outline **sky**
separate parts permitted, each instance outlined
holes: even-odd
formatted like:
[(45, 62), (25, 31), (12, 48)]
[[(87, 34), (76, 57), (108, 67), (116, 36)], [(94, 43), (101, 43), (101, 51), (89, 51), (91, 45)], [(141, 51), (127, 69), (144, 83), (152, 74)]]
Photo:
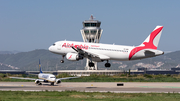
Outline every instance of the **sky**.
[(153, 30), (157, 25), (162, 25), (164, 26), (160, 41), (158, 46), (158, 50), (161, 50), (166, 52), (171, 51), (179, 51), (180, 49), (179, 42), (180, 44), (180, 5), (180, 0), (0, 0), (0, 51), (31, 51), (37, 49), (48, 49), (50, 45), (57, 41), (64, 40), (79, 41), (83, 41), (80, 31), (83, 27), (82, 22), (89, 19), (92, 13), (96, 20), (101, 21), (101, 28), (103, 31), (100, 41), (100, 43), (112, 44), (123, 45), (136, 46), (140, 45)]

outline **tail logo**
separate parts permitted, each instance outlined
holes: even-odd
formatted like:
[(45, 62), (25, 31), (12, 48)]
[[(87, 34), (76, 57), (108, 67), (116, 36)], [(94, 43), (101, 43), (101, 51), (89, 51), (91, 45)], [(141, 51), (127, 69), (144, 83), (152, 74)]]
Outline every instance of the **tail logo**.
[(160, 27), (153, 31), (150, 35), (149, 42), (143, 42), (144, 46), (140, 46), (136, 47), (133, 49), (131, 51), (129, 55), (129, 60), (138, 52), (141, 50), (145, 49), (149, 49), (147, 48), (152, 49), (157, 49), (157, 48), (153, 43), (154, 38), (158, 35), (161, 30), (162, 30), (163, 26), (161, 27)]

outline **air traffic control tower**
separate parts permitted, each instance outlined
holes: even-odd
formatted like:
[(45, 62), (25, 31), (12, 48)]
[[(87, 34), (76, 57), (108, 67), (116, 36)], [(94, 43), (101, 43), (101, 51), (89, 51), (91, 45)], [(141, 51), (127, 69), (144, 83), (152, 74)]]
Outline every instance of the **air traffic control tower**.
[[(81, 31), (80, 29), (82, 36), (84, 42), (95, 43), (99, 43), (101, 35), (102, 35), (103, 30), (100, 28), (101, 22), (97, 20), (94, 20), (94, 18), (91, 14), (90, 20), (87, 20), (83, 21), (83, 27)], [(93, 67), (89, 67), (89, 63), (90, 61), (91, 60), (87, 59), (87, 64), (86, 62), (85, 70), (98, 70), (97, 63), (98, 62), (91, 61), (95, 64), (94, 65)]]

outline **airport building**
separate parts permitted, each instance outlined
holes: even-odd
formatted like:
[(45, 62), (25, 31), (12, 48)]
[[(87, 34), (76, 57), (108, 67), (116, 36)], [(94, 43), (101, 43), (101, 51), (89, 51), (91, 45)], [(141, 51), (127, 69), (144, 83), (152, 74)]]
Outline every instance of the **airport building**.
[[(94, 18), (91, 14), (90, 20), (87, 20), (83, 21), (83, 28), (80, 30), (81, 32), (82, 37), (84, 42), (95, 43), (99, 43), (103, 30), (100, 28), (101, 22), (97, 20), (94, 20)], [(87, 58), (86, 67), (85, 65), (85, 70), (98, 70), (97, 63), (98, 62), (92, 61), (94, 64), (94, 66), (90, 67), (89, 64), (90, 60), (88, 59)]]
[[(51, 73), (55, 75), (66, 73), (70, 75), (77, 76), (89, 76), (93, 74), (102, 75), (116, 75), (120, 74), (127, 73), (129, 72), (127, 69), (127, 71), (121, 70), (96, 70), (98, 71), (92, 70), (59, 70), (57, 71), (42, 71), (45, 73)], [(139, 68), (136, 70), (130, 70), (130, 72), (130, 74), (150, 74), (154, 75), (163, 74), (163, 75), (168, 74), (180, 74), (180, 68), (171, 68), (171, 70), (159, 69), (149, 69), (149, 70), (145, 68)], [(29, 71), (13, 70), (0, 70), (0, 73), (4, 73), (4, 74), (8, 73), (13, 74), (37, 74), (40, 72), (38, 71)]]
[[(66, 73), (70, 75), (74, 75), (75, 77), (75, 75), (80, 76), (78, 75), (86, 76), (90, 76), (91, 74), (104, 75), (112, 75), (110, 76), (115, 75), (126, 73), (128, 73), (129, 71), (127, 70), (128, 71), (120, 70), (96, 70), (98, 71), (90, 70), (58, 70), (57, 73), (59, 74)], [(130, 70), (130, 73), (131, 74), (150, 74), (154, 75), (163, 74), (163, 75), (168, 74), (180, 74), (180, 68), (171, 68), (171, 70), (159, 69), (149, 69), (149, 70), (146, 68), (139, 68), (136, 70)]]

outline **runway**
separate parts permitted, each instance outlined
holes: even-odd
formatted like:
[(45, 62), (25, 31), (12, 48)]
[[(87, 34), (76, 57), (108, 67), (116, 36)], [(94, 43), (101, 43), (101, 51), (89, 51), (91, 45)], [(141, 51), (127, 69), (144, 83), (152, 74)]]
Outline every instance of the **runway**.
[[(64, 90), (72, 91), (76, 91), (95, 92), (105, 92), (124, 93), (180, 93), (180, 84), (179, 82), (175, 83), (176, 82), (171, 83), (167, 82), (163, 83), (155, 82), (157, 83), (147, 82), (62, 82), (61, 84), (57, 84), (54, 86), (50, 86), (49, 83), (43, 83), (43, 85), (37, 85), (33, 82), (0, 82), (0, 90), (5, 91), (10, 91), (8, 90), (15, 91), (47, 91), (45, 90), (52, 91), (66, 91)], [(117, 84), (121, 84), (121, 86), (117, 86)], [(123, 83), (123, 87), (122, 85)]]

